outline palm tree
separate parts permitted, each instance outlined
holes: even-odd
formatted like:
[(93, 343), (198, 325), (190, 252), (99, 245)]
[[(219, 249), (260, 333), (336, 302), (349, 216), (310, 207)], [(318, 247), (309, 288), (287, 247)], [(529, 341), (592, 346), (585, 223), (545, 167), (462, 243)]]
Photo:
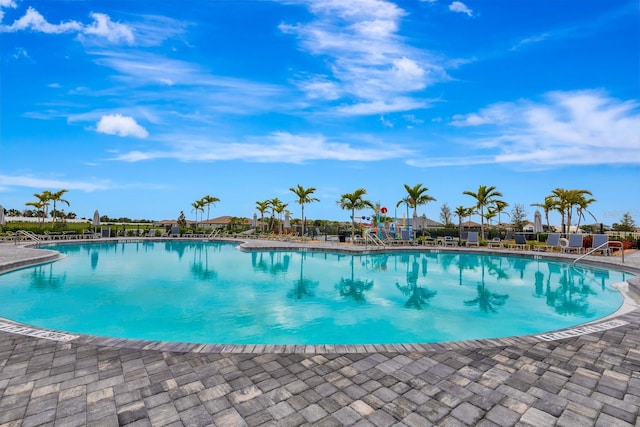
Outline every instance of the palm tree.
[(590, 204), (597, 201), (596, 199), (592, 198), (587, 199), (583, 195), (577, 202), (576, 212), (578, 216), (578, 221), (577, 226), (578, 230), (580, 227), (580, 223), (581, 219), (585, 219), (584, 213), (587, 213), (597, 222), (596, 218), (587, 208)]
[[(407, 192), (407, 197), (398, 202), (397, 206), (402, 203), (405, 203), (409, 206), (413, 208), (413, 216), (416, 217), (417, 215), (417, 206), (426, 204), (431, 201), (437, 200), (431, 196), (427, 195), (428, 188), (423, 186), (421, 183), (419, 183), (412, 187), (407, 184), (404, 184), (404, 187)], [(416, 231), (414, 226), (413, 235), (414, 233), (414, 239)]]
[(304, 236), (305, 232), (305, 224), (304, 209), (304, 205), (320, 200), (316, 198), (311, 196), (317, 189), (313, 187), (305, 188), (299, 184), (295, 187), (291, 187), (290, 189), (298, 198), (297, 203), (301, 205), (301, 211), (302, 219), (301, 217), (302, 225), (302, 231), (301, 235)]
[(204, 212), (204, 205), (202, 199), (200, 200), (195, 201), (190, 205), (193, 207), (192, 212), (195, 212), (195, 219), (196, 217), (195, 223), (196, 229), (198, 226), (198, 212), (200, 211)]
[(355, 230), (355, 210), (358, 209), (359, 210), (368, 207), (373, 209), (374, 207), (373, 203), (363, 198), (367, 191), (363, 188), (359, 188), (352, 193), (348, 193), (342, 194), (340, 200), (337, 201), (337, 203), (340, 207), (342, 209), (351, 211), (352, 227), (352, 232), (356, 231)]
[(210, 196), (211, 195), (206, 195), (201, 199), (202, 207), (207, 207), (207, 221), (209, 221), (210, 207), (211, 205), (215, 206), (215, 203), (219, 202), (221, 200), (216, 197)]
[(277, 198), (271, 199), (272, 209), (277, 215), (278, 221), (278, 225), (279, 233), (282, 234), (283, 232), (283, 224), (282, 219), (281, 217), (283, 212), (285, 211), (288, 204), (284, 203), (283, 203)]
[[(567, 201), (569, 205), (568, 209), (567, 220), (568, 226), (570, 230), (573, 213), (573, 207), (576, 206), (580, 209), (580, 205), (586, 201), (585, 195), (593, 196), (590, 191), (582, 189), (574, 189), (568, 191), (568, 197)], [(590, 200), (595, 201), (595, 198)], [(591, 203), (590, 201), (587, 205)]]
[(548, 199), (552, 207), (553, 205), (553, 210), (557, 210), (561, 215), (562, 232), (566, 234), (569, 230), (566, 226), (566, 222), (565, 222), (569, 207), (569, 200), (568, 202), (569, 195), (568, 190), (561, 188), (557, 188), (552, 191), (551, 195), (546, 198), (545, 203)]
[[(37, 201), (29, 202), (25, 203), (26, 206), (30, 206), (35, 208), (36, 212), (36, 216), (37, 215), (44, 212), (44, 209), (45, 205), (42, 201), (38, 200)], [(42, 225), (41, 220), (38, 221), (41, 229)], [(42, 215), (39, 216), (42, 218)]]
[(47, 192), (49, 197), (49, 200), (53, 201), (53, 218), (54, 224), (56, 221), (57, 211), (56, 207), (56, 203), (59, 202), (65, 203), (67, 206), (71, 206), (67, 200), (63, 199), (62, 200), (62, 195), (67, 192), (69, 191), (65, 189), (63, 189), (59, 190), (59, 191), (51, 193), (52, 192)]
[(51, 199), (51, 193), (46, 190), (41, 193), (34, 193), (34, 197), (38, 199), (36, 202), (32, 202), (26, 203), (26, 205), (35, 207), (37, 210), (41, 210), (42, 214), (41, 219), (41, 227), (44, 223), (44, 219), (48, 216), (48, 209), (49, 203)]
[(498, 224), (500, 227), (501, 223), (501, 214), (504, 213), (510, 216), (507, 212), (504, 212), (504, 209), (510, 205), (506, 202), (501, 200), (497, 200), (494, 202), (495, 208), (495, 212), (497, 213), (498, 217)]
[(270, 200), (266, 200), (261, 202), (260, 201), (256, 201), (256, 209), (261, 215), (261, 228), (263, 232), (264, 230), (264, 214), (269, 208), (271, 204)]
[(469, 191), (464, 191), (463, 194), (468, 195), (476, 199), (476, 208), (479, 208), (480, 212), (481, 224), (481, 233), (482, 239), (485, 239), (484, 230), (484, 208), (494, 203), (497, 197), (502, 197), (502, 193), (496, 190), (496, 186), (488, 186), (481, 185), (476, 193)]

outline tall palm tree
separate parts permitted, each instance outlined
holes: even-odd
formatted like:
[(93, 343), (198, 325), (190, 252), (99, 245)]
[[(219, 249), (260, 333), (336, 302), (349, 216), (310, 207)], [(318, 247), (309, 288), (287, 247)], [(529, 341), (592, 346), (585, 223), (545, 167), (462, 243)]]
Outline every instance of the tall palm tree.
[(207, 211), (207, 221), (209, 221), (210, 209), (211, 205), (215, 206), (215, 203), (219, 202), (221, 200), (216, 197), (210, 196), (211, 195), (206, 195), (201, 199), (202, 205), (204, 208), (206, 205)]
[(468, 195), (476, 199), (476, 209), (478, 207), (481, 220), (481, 233), (482, 239), (485, 239), (484, 230), (484, 209), (495, 202), (496, 198), (504, 196), (498, 191), (497, 191), (495, 186), (488, 186), (480, 185), (477, 192), (467, 191), (462, 192), (464, 195)]
[(57, 202), (65, 203), (68, 207), (71, 204), (66, 200), (61, 197), (69, 190), (63, 189), (62, 189), (56, 192), (48, 192), (49, 200), (53, 201), (53, 218), (54, 224), (56, 221), (57, 211), (56, 206)]
[(342, 194), (340, 198), (337, 202), (341, 209), (347, 210), (351, 211), (352, 232), (355, 231), (355, 210), (359, 210), (368, 207), (373, 209), (374, 207), (373, 203), (368, 200), (364, 199), (364, 195), (366, 195), (366, 189), (362, 188), (357, 188), (354, 192)]
[(291, 187), (290, 189), (298, 198), (297, 203), (301, 205), (302, 225), (302, 237), (305, 233), (305, 224), (304, 209), (304, 205), (314, 202), (319, 201), (319, 199), (310, 196), (317, 190), (313, 187), (305, 188), (299, 184), (295, 187)]
[(270, 208), (271, 204), (270, 200), (266, 200), (261, 202), (260, 201), (256, 201), (256, 209), (261, 215), (261, 228), (263, 232), (264, 230), (264, 215), (266, 211)]
[[(572, 222), (573, 209), (575, 205), (578, 209), (581, 204), (585, 202), (586, 198), (584, 197), (587, 195), (592, 196), (592, 193), (590, 191), (583, 189), (573, 189), (568, 191), (568, 197), (567, 201), (569, 205), (567, 213), (567, 221), (569, 230)], [(592, 200), (595, 201), (595, 199)]]
[(596, 199), (592, 198), (587, 198), (583, 195), (577, 203), (576, 212), (578, 216), (577, 228), (580, 229), (580, 223), (581, 219), (586, 219), (584, 213), (588, 213), (597, 223), (597, 218), (587, 209), (589, 205), (597, 201)]
[[(36, 215), (37, 216), (42, 213), (44, 213), (44, 209), (45, 205), (42, 201), (38, 200), (34, 201), (25, 203), (26, 206), (30, 206), (36, 209)], [(41, 229), (42, 225), (41, 219), (38, 220), (39, 226)], [(40, 215), (40, 218), (44, 216)]]
[(407, 196), (406, 201), (403, 198), (403, 202), (407, 202), (414, 210), (414, 216), (418, 215), (417, 214), (417, 208), (418, 206), (426, 204), (431, 201), (437, 200), (431, 196), (427, 195), (428, 188), (423, 186), (421, 183), (419, 183), (412, 187), (407, 184), (404, 184), (404, 187), (407, 192)]
[(497, 213), (498, 217), (498, 225), (502, 224), (501, 223), (501, 214), (503, 213), (509, 216), (511, 216), (506, 212), (504, 212), (504, 209), (510, 205), (506, 202), (501, 200), (497, 200), (494, 202), (495, 208), (495, 212)]
[(569, 203), (569, 191), (565, 189), (561, 188), (557, 188), (552, 191), (551, 195), (546, 198), (545, 201), (548, 199), (553, 207), (553, 210), (556, 210), (560, 213), (561, 217), (562, 232), (566, 234), (569, 230), (566, 225), (567, 225), (566, 220), (570, 204)]
[(196, 217), (195, 223), (196, 229), (198, 226), (198, 212), (200, 211), (204, 212), (204, 205), (202, 199), (193, 202), (191, 205), (193, 207), (192, 212), (195, 212), (195, 219)]
[(48, 216), (48, 208), (51, 197), (50, 199), (51, 193), (47, 190), (45, 190), (41, 193), (35, 193), (32, 195), (38, 199), (36, 202), (32, 202), (25, 204), (37, 208), (42, 210), (41, 223), (41, 227), (44, 223), (44, 219)]
[(272, 211), (272, 215), (277, 215), (278, 223), (278, 228), (279, 234), (283, 232), (282, 226), (281, 215), (284, 211), (288, 204), (283, 203), (280, 199), (276, 197), (276, 198), (270, 200), (270, 204)]
[[(402, 203), (406, 203), (413, 208), (413, 216), (416, 217), (417, 215), (417, 208), (418, 206), (426, 204), (431, 201), (435, 201), (435, 198), (427, 194), (428, 188), (423, 186), (423, 184), (419, 183), (412, 187), (407, 184), (404, 184), (404, 187), (407, 193), (407, 197), (398, 202), (397, 206)], [(414, 226), (413, 235), (414, 233), (414, 239), (416, 231)]]

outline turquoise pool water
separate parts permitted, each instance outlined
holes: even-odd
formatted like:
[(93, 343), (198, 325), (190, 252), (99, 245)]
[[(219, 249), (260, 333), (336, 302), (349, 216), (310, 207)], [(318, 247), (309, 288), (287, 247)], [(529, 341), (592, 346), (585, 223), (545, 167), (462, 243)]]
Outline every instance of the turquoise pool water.
[(627, 280), (632, 275), (615, 271), (578, 267), (553, 261), (467, 253), (410, 252), (367, 255), (352, 255), (306, 251), (242, 252), (234, 243), (155, 241), (151, 242), (74, 244), (52, 247), (69, 256), (59, 261), (0, 275), (0, 316), (35, 326), (69, 332), (123, 338), (200, 343), (267, 344), (341, 344), (435, 342), (501, 337), (545, 332), (588, 322), (610, 314), (620, 307), (624, 297), (610, 285)]

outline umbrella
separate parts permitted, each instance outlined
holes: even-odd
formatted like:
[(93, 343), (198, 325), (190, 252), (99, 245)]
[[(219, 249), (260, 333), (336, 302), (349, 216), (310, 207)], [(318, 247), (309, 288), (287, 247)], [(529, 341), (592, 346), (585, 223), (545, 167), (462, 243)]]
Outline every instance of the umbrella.
[(535, 214), (534, 215), (534, 223), (533, 232), (535, 233), (539, 233), (543, 232), (543, 229), (541, 215), (540, 211), (536, 210)]
[(288, 229), (291, 227), (290, 224), (290, 216), (289, 212), (285, 212), (284, 224), (284, 228), (287, 229)]
[(95, 210), (93, 215), (92, 224), (94, 227), (94, 232), (100, 224), (100, 216), (98, 210)]
[(257, 215), (258, 214), (254, 213), (252, 221), (252, 228), (257, 228)]
[(0, 205), (0, 226), (4, 226), (6, 221), (4, 211), (4, 209), (2, 205)]

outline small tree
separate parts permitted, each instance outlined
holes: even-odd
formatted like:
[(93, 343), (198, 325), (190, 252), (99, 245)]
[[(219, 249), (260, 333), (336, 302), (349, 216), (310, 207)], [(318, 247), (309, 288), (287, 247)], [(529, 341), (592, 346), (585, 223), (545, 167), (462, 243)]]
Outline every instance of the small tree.
[(446, 203), (441, 207), (440, 214), (440, 219), (443, 224), (447, 227), (451, 225), (452, 225), (452, 219), (453, 215), (451, 210), (447, 203)]
[(186, 228), (187, 227), (187, 223), (185, 215), (183, 211), (180, 211), (180, 214), (177, 220), (177, 223), (178, 227), (182, 228)]
[(635, 231), (635, 223), (630, 213), (629, 212), (625, 212), (619, 223), (614, 223), (612, 227), (616, 231), (622, 231), (631, 232)]
[(524, 205), (520, 204), (515, 204), (511, 212), (511, 217), (512, 223), (517, 230), (522, 231), (526, 222), (526, 216), (527, 216)]

